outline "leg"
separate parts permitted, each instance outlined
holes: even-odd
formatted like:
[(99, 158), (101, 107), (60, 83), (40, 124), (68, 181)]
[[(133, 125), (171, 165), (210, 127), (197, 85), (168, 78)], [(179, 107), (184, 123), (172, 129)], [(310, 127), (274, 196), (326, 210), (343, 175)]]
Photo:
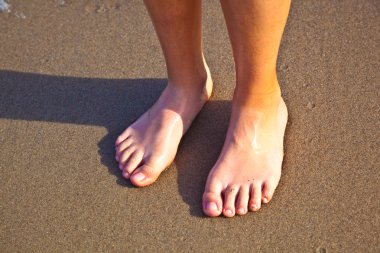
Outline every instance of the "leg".
[(256, 211), (260, 208), (261, 202), (265, 203), (269, 202), (280, 179), (283, 154), (283, 140), (287, 119), (287, 111), (286, 106), (282, 98), (276, 74), (276, 62), (281, 38), (286, 21), (290, 5), (290, 0), (241, 0), (238, 5), (235, 0), (221, 0), (222, 5), (232, 46), (236, 69), (236, 88), (234, 94), (232, 112), (225, 142), (219, 158), (209, 174), (203, 197), (203, 204), (204, 212), (210, 216), (217, 216), (222, 213), (229, 218), (237, 213), (241, 215), (250, 210)]
[(202, 54), (201, 33), (201, 4), (200, 0), (187, 1), (175, 0), (158, 1), (154, 0), (145, 0), (145, 4), (151, 17), (163, 51), (167, 66), (168, 84), (156, 103), (135, 122), (126, 129), (116, 140), (116, 159), (124, 177), (129, 178), (135, 186), (145, 186), (154, 182), (160, 174), (174, 159), (180, 140), (201, 108), (211, 95), (212, 83), (210, 75)]

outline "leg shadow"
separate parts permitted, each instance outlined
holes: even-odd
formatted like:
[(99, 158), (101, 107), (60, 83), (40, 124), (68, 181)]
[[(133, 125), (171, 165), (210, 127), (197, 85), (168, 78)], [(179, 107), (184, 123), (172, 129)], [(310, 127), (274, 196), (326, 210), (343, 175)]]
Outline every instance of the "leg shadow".
[(157, 99), (166, 85), (166, 79), (110, 79), (84, 78), (53, 76), (0, 70), (0, 118), (22, 120), (69, 123), (76, 124), (102, 126), (109, 132), (98, 144), (102, 163), (108, 168), (109, 172), (117, 178), (117, 183), (123, 186), (132, 186), (122, 176), (114, 159), (115, 153), (113, 144), (117, 136), (135, 119), (149, 108)]
[[(102, 162), (108, 169), (109, 173), (115, 176), (117, 183), (122, 186), (133, 187), (130, 183), (122, 177), (115, 160), (114, 142), (118, 135), (132, 122), (149, 108), (159, 97), (166, 84), (166, 79), (106, 79), (53, 76), (0, 70), (0, 118), (8, 119), (65, 123), (100, 126), (106, 127), (108, 134), (98, 142), (98, 150)], [(183, 138), (175, 161), (178, 171), (178, 177), (179, 191), (182, 198), (190, 207), (190, 213), (195, 216), (203, 216), (201, 201), (205, 183), (209, 172), (217, 158), (225, 137), (230, 111), (230, 101), (209, 101), (193, 123), (187, 134)]]

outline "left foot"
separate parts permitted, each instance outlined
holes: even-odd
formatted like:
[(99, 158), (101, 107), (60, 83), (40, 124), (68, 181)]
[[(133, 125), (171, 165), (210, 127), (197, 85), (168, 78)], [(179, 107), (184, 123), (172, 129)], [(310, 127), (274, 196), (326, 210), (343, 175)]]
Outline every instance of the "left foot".
[(274, 94), (257, 97), (253, 105), (247, 106), (234, 103), (231, 116), (230, 123), (225, 142), (219, 158), (209, 174), (207, 181), (203, 198), (203, 209), (206, 215), (211, 216), (218, 216), (222, 214), (227, 217), (233, 217), (236, 213), (240, 215), (246, 214), (248, 210), (253, 211), (259, 210), (261, 206), (261, 202), (268, 203), (271, 199), (280, 179), (283, 156), (283, 141), (285, 129), (287, 121), (287, 109), (279, 91)]

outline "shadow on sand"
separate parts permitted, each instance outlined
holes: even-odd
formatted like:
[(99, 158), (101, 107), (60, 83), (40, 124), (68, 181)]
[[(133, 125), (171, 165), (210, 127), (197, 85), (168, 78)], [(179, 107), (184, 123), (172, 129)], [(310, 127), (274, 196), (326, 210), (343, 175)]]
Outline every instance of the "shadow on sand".
[[(99, 141), (98, 146), (102, 163), (107, 167), (110, 174), (114, 175), (118, 184), (125, 187), (133, 187), (131, 183), (123, 178), (114, 159), (114, 142), (117, 136), (132, 122), (152, 105), (160, 95), (166, 84), (166, 79), (108, 79), (65, 77), (7, 71), (0, 71), (0, 118), (22, 120), (54, 122), (88, 125), (93, 125), (106, 127), (108, 134)], [(174, 162), (178, 171), (178, 179), (179, 191), (184, 201), (189, 205), (191, 214), (195, 216), (203, 216), (201, 204), (202, 195), (207, 175), (217, 157), (224, 140), (224, 135), (227, 128), (230, 109), (230, 101), (210, 101), (203, 109), (193, 123), (191, 127), (182, 140), (178, 153)]]

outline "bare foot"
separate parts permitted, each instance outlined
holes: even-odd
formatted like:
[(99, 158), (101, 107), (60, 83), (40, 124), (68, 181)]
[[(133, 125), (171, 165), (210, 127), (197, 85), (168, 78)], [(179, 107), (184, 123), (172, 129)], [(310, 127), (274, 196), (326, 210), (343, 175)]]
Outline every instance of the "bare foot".
[(203, 209), (206, 215), (211, 216), (218, 216), (222, 214), (227, 217), (233, 217), (236, 213), (240, 215), (246, 214), (248, 210), (257, 211), (261, 206), (261, 202), (268, 203), (271, 199), (280, 179), (283, 156), (283, 141), (285, 129), (287, 121), (287, 109), (279, 91), (274, 94), (258, 97), (255, 101), (254, 106), (241, 106), (234, 102), (230, 122), (225, 142), (219, 158), (209, 174), (207, 181), (203, 198)]
[(207, 65), (206, 68), (207, 75), (202, 78), (193, 78), (193, 80), (185, 80), (188, 85), (176, 85), (169, 82), (167, 86), (156, 103), (136, 121), (125, 130), (116, 140), (116, 159), (119, 163), (119, 167), (122, 171), (123, 176), (130, 179), (133, 184), (140, 187), (148, 185), (156, 181), (161, 172), (173, 161), (182, 136), (186, 131), (197, 114), (211, 95), (212, 87), (212, 81)]

